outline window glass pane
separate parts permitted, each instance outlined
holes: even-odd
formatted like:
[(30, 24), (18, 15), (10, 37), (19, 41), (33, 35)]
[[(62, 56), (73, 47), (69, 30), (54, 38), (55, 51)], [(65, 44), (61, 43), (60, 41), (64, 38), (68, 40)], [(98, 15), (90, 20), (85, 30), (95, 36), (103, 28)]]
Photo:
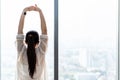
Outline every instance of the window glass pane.
[[(54, 0), (48, 1), (50, 0), (21, 0), (17, 1), (13, 0), (1, 0), (1, 33), (1, 80), (15, 80), (16, 73), (15, 72), (16, 70), (17, 54), (15, 42), (18, 28), (19, 19), (23, 9), (28, 6), (30, 6), (36, 4), (41, 8), (43, 12), (45, 17), (48, 30), (48, 36), (49, 38), (48, 43), (48, 47), (46, 57), (47, 71), (48, 79), (50, 80), (54, 80)], [(41, 35), (41, 31), (40, 24), (41, 24), (39, 18), (39, 14), (37, 12), (31, 11), (33, 12), (27, 12), (27, 14), (25, 20), (24, 30), (24, 34), (26, 34), (26, 32), (32, 29), (38, 31)]]
[(117, 47), (117, 43), (118, 23), (117, 19), (118, 15), (118, 1), (116, 0), (59, 0), (59, 80), (117, 80), (117, 54), (118, 56)]

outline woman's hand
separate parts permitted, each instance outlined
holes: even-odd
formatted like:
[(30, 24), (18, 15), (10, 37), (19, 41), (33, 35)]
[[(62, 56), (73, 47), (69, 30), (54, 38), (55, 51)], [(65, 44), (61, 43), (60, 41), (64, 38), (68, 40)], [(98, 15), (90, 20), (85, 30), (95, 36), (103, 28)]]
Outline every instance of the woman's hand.
[(37, 7), (36, 3), (35, 6), (31, 6), (24, 8), (23, 12), (32, 11), (38, 11), (38, 12), (42, 10), (38, 7)]
[(37, 6), (35, 3), (34, 10), (35, 11), (40, 11), (42, 10), (38, 7)]
[(35, 10), (35, 6), (31, 6), (24, 8), (23, 12), (24, 11), (25, 12), (30, 11), (34, 11)]

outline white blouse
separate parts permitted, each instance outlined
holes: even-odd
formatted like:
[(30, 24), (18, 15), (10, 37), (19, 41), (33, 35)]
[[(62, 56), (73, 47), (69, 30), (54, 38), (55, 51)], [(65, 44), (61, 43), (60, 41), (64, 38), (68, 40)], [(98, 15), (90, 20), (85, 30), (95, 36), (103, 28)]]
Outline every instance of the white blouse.
[(46, 35), (42, 35), (40, 36), (40, 40), (39, 45), (35, 48), (36, 52), (37, 59), (36, 57), (37, 61), (36, 59), (36, 70), (33, 76), (33, 79), (29, 76), (28, 66), (27, 55), (27, 49), (25, 44), (24, 43), (24, 36), (23, 34), (19, 34), (16, 36), (17, 42), (17, 50), (18, 54), (17, 61), (17, 80), (48, 80), (45, 78), (47, 78), (46, 73), (46, 68), (45, 59), (46, 47), (47, 49), (48, 36)]

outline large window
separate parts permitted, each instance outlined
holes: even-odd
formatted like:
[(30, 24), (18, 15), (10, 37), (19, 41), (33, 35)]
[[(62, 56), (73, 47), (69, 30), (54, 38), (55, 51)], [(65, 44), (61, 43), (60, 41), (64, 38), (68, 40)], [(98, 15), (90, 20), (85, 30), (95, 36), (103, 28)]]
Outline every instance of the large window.
[[(49, 42), (48, 47), (46, 58), (48, 75), (48, 80), (61, 80), (117, 80), (118, 74), (118, 42), (118, 0), (49, 0), (25, 0), (16, 1), (8, 0), (1, 0), (1, 55), (1, 80), (14, 80), (16, 75), (15, 76), (16, 66), (17, 52), (16, 50), (15, 43), (18, 25), (20, 16), (22, 11), (24, 7), (36, 4), (42, 9), (45, 15), (46, 20), (48, 29)], [(40, 30), (39, 25), (40, 25), (39, 21), (39, 17), (38, 13), (32, 12), (30, 13), (28, 12), (25, 20), (24, 33), (32, 29), (39, 31)]]
[[(18, 28), (18, 25), (20, 17), (22, 11), (25, 7), (30, 6), (36, 4), (41, 8), (45, 16), (46, 21), (48, 30), (49, 41), (46, 57), (47, 67), (47, 71), (48, 79), (50, 80), (54, 80), (54, 0), (21, 0), (1, 0), (1, 33), (1, 80), (15, 80), (16, 73), (15, 72), (16, 70), (17, 54), (15, 42)], [(32, 29), (38, 31), (40, 33), (41, 33), (40, 29), (40, 25), (39, 14), (37, 12), (31, 11), (33, 12), (27, 12), (27, 14), (25, 20), (24, 30), (24, 34), (26, 34), (26, 32)]]
[(59, 0), (59, 80), (117, 80), (117, 67), (118, 43), (118, 17), (118, 0)]

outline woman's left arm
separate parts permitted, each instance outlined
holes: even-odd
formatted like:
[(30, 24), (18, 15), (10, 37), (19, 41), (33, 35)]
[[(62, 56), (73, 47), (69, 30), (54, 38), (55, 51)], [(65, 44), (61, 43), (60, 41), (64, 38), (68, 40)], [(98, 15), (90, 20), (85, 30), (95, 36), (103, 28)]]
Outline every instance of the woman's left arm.
[(27, 11), (31, 11), (35, 8), (32, 6), (28, 7), (27, 7), (23, 9), (20, 19), (18, 27), (18, 34), (16, 38), (17, 40), (17, 50), (19, 53), (22, 49), (24, 44), (23, 43), (24, 37), (23, 33), (24, 21), (25, 16), (27, 12)]
[(18, 34), (23, 34), (24, 21), (25, 16), (27, 12), (27, 11), (31, 11), (34, 10), (34, 6), (29, 6), (31, 7), (27, 7), (23, 9), (20, 19), (18, 27)]

